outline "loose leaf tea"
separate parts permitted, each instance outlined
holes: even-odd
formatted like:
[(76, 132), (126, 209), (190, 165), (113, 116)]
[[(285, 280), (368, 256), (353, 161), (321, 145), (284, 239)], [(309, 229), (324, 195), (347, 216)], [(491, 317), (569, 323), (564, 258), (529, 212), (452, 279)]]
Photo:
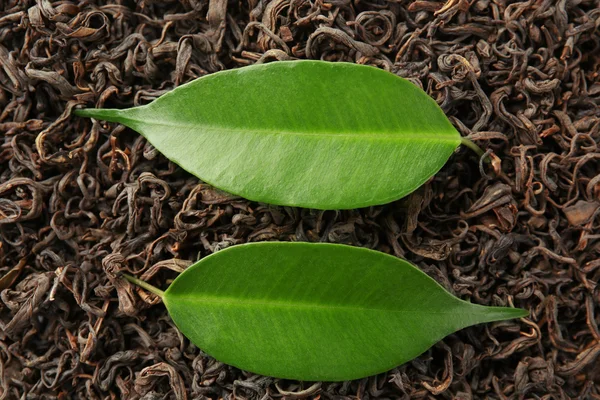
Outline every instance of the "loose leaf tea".
[(10, 287), (16, 280), (21, 272), (25, 264), (26, 259), (22, 259), (17, 266), (14, 267), (1, 277), (0, 275), (0, 291)]
[(259, 65), (207, 75), (167, 93), (148, 105), (124, 110), (108, 109), (88, 109), (75, 111), (77, 115), (121, 123), (139, 132), (168, 158), (199, 178), (223, 190), (252, 200), (275, 204), (323, 209), (348, 209), (386, 203), (401, 198), (421, 185), (441, 168), (461, 142), (461, 138), (434, 100), (407, 80), (376, 68), (346, 63), (331, 63), (319, 61), (288, 61)]
[(195, 344), (218, 360), (255, 373), (282, 378), (305, 380), (350, 380), (381, 373), (416, 357), (450, 333), (474, 324), (527, 316), (527, 311), (520, 309), (482, 306), (469, 303), (453, 296), (427, 275), (407, 262), (384, 253), (345, 245), (278, 242), (262, 242), (231, 247), (204, 258), (181, 273), (164, 293), (133, 278), (128, 278), (160, 295), (177, 327)]

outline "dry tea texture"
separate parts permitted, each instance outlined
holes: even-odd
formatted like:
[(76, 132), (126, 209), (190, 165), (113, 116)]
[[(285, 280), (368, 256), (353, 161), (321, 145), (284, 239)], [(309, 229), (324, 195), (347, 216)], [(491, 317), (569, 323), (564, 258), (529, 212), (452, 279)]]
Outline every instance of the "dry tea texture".
[[(22, 264), (18, 279), (0, 295), (0, 342), (0, 390), (7, 398), (50, 397), (135, 399), (157, 395), (169, 399), (320, 397), (324, 400), (454, 398), (458, 399), (599, 398), (598, 367), (600, 352), (598, 189), (600, 150), (600, 47), (598, 1), (443, 1), (433, 2), (266, 0), (161, 2), (0, 0), (0, 276)], [(472, 152), (460, 149), (428, 183), (404, 200), (383, 206), (337, 212), (268, 206), (221, 194), (165, 159), (140, 135), (117, 124), (103, 124), (72, 116), (74, 107), (124, 108), (146, 104), (182, 84), (216, 71), (289, 58), (309, 58), (370, 64), (409, 79), (435, 99), (458, 130), (501, 158), (502, 166), (497, 172), (485, 166), (483, 176)], [(158, 299), (113, 276), (122, 270), (164, 288), (191, 261), (233, 244), (264, 240), (332, 242), (377, 249), (409, 260), (457, 296), (483, 305), (514, 305), (531, 311), (530, 318), (473, 326), (446, 337), (415, 360), (372, 378), (341, 383), (307, 383), (266, 378), (217, 362), (183, 339), (162, 306), (152, 306)]]

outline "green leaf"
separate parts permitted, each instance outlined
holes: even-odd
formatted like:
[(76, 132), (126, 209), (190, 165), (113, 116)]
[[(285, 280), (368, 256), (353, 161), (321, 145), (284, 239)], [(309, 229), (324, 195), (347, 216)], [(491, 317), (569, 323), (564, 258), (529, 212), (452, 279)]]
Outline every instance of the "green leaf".
[(416, 357), (450, 333), (474, 324), (527, 316), (527, 312), (521, 309), (480, 306), (453, 297), (431, 278), (407, 262), (386, 254), (366, 249), (333, 244), (267, 242), (234, 246), (204, 258), (179, 275), (165, 292), (155, 291), (163, 300), (174, 322), (193, 343), (218, 360), (255, 373), (282, 378), (305, 380), (348, 380), (381, 373)]
[(148, 105), (124, 110), (93, 109), (77, 110), (76, 115), (121, 123), (139, 132), (168, 158), (189, 172), (218, 188), (251, 200), (281, 205), (308, 207), (323, 209), (348, 209), (386, 203), (401, 198), (423, 184), (442, 167), (462, 140), (433, 99), (410, 82), (380, 69), (348, 63), (332, 63), (306, 60), (269, 63), (211, 74), (177, 88)]

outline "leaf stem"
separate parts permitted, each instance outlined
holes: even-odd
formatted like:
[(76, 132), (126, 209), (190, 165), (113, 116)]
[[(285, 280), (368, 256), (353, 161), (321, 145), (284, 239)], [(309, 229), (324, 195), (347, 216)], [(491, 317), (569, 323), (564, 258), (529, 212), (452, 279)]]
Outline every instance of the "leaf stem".
[(465, 137), (461, 137), (461, 144), (467, 147), (473, 151), (480, 157), (482, 157), (485, 153), (479, 146), (472, 141)]
[(139, 286), (147, 290), (163, 299), (164, 295), (164, 291), (161, 290), (157, 288), (142, 280), (136, 278), (130, 275), (123, 273), (122, 276), (130, 282)]

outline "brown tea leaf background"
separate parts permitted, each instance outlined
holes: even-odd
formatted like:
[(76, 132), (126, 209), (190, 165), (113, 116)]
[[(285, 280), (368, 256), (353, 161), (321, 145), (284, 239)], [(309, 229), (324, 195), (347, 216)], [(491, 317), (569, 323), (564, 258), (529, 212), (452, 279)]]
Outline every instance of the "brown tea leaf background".
[[(0, 399), (265, 399), (290, 398), (351, 399), (600, 399), (600, 260), (600, 34), (600, 2), (596, 0), (471, 0), (426, 1), (380, 0), (269, 0), (96, 1), (4, 0), (0, 7), (0, 277), (18, 266), (20, 275), (3, 280), (0, 295)], [(145, 104), (181, 84), (213, 72), (258, 63), (300, 58), (353, 62), (381, 68), (410, 80), (436, 99), (458, 130), (488, 151), (494, 161), (487, 165), (466, 149), (459, 149), (445, 168), (412, 196), (388, 205), (348, 211), (318, 211), (258, 204), (217, 191), (170, 163), (139, 135), (120, 126), (71, 117), (74, 106), (124, 108)], [(196, 259), (235, 244), (263, 240), (333, 242), (367, 247), (408, 259), (459, 297), (487, 305), (513, 305), (530, 310), (530, 318), (477, 326), (453, 334), (415, 360), (383, 374), (352, 382), (324, 383), (284, 381), (243, 372), (206, 356), (179, 333), (156, 297), (124, 281), (119, 274), (126, 271), (163, 288)]]

